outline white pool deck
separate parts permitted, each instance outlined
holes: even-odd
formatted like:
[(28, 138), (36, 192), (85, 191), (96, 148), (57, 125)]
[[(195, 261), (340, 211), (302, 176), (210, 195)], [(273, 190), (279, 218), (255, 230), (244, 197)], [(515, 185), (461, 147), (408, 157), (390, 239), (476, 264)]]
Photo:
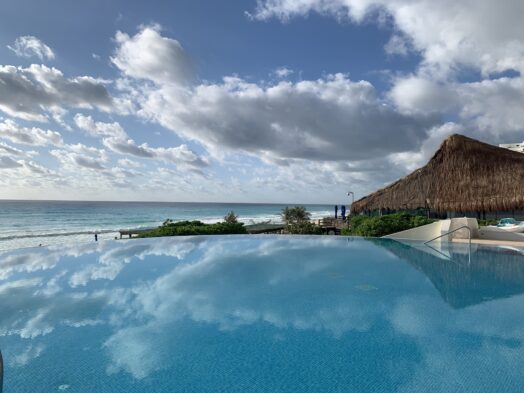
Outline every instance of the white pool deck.
[(524, 233), (512, 233), (501, 231), (497, 231), (490, 227), (479, 227), (477, 220), (474, 218), (463, 218), (457, 218), (442, 220), (423, 226), (392, 234), (384, 237), (399, 240), (407, 240), (428, 241), (437, 238), (436, 242), (469, 242), (469, 234), (467, 228), (460, 229), (448, 235), (448, 233), (458, 228), (466, 226), (470, 229), (471, 235), (471, 243), (475, 244), (496, 245), (513, 246), (515, 247), (524, 248)]
[[(512, 246), (520, 248), (524, 248), (524, 241), (519, 241), (499, 240), (477, 239), (471, 239), (471, 243), (476, 244), (493, 245), (497, 245)], [(454, 242), (461, 243), (468, 243), (468, 239), (453, 239), (452, 241)]]

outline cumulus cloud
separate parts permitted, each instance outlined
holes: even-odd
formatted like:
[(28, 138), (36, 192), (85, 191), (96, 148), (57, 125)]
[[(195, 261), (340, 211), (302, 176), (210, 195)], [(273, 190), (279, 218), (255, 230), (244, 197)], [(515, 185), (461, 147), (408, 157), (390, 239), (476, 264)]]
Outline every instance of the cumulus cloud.
[(128, 159), (120, 159), (119, 161), (118, 159), (118, 164), (120, 167), (129, 168), (134, 168), (134, 169), (142, 167), (140, 166), (142, 165), (138, 162)]
[(147, 144), (137, 145), (136, 142), (131, 139), (107, 138), (103, 140), (104, 145), (113, 151), (122, 154), (127, 154), (142, 158), (152, 158), (155, 156), (153, 151), (149, 148)]
[(139, 145), (132, 139), (112, 138), (104, 138), (103, 143), (108, 149), (121, 154), (126, 154), (141, 158), (145, 158), (156, 159), (177, 164), (185, 164), (197, 167), (203, 167), (207, 166), (207, 162), (191, 150), (187, 145), (183, 144), (177, 147), (163, 148), (164, 147), (152, 148), (146, 143)]
[(391, 99), (402, 113), (413, 114), (454, 114), (463, 125), (463, 131), (471, 134), (488, 138), (495, 142), (505, 135), (517, 134), (519, 138), (524, 131), (524, 112), (522, 108), (524, 104), (524, 77), (490, 79), (466, 83), (455, 82), (441, 83), (430, 79), (417, 76), (408, 76), (396, 79), (389, 95)]
[(22, 57), (28, 58), (36, 56), (41, 60), (53, 60), (55, 57), (55, 55), (51, 48), (44, 43), (36, 37), (32, 36), (22, 36), (17, 38), (12, 46), (7, 47), (14, 52), (17, 56)]
[(0, 169), (9, 169), (21, 167), (22, 165), (20, 162), (16, 161), (12, 158), (7, 156), (0, 156)]
[(452, 86), (452, 88), (459, 97), (460, 106), (457, 108), (462, 119), (472, 122), (477, 129), (494, 135), (500, 137), (506, 133), (520, 133), (524, 132), (524, 81), (524, 77), (517, 77), (515, 78), (502, 78), (494, 80), (486, 80)]
[(22, 157), (31, 157), (38, 154), (34, 151), (25, 151), (9, 145), (5, 143), (0, 141), (0, 152), (7, 155), (11, 156)]
[(466, 0), (462, 1), (446, 0), (441, 1), (421, 0), (260, 0), (252, 16), (257, 19), (264, 20), (275, 17), (284, 20), (297, 16), (304, 16), (311, 12), (332, 15), (338, 18), (348, 18), (358, 23), (362, 22), (368, 17), (373, 17), (378, 9), (390, 15), (393, 20), (394, 28), (409, 38), (415, 50), (419, 51), (423, 57), (423, 66), (434, 75), (444, 76), (455, 70), (457, 66), (465, 66), (480, 70), (484, 74), (504, 71), (509, 69), (524, 70), (524, 42), (517, 37), (524, 37), (524, 26), (519, 22), (524, 12), (524, 3), (517, 0), (512, 0), (501, 3), (495, 3), (489, 0)]
[(459, 98), (453, 90), (449, 88), (449, 85), (440, 83), (427, 78), (423, 78), (418, 76), (409, 76), (396, 79), (392, 88), (389, 94), (392, 100), (403, 113), (441, 113), (456, 108), (459, 104)]
[(121, 138), (125, 138), (128, 136), (118, 122), (109, 123), (101, 122), (95, 122), (91, 116), (87, 116), (80, 114), (75, 114), (74, 121), (77, 127), (85, 131), (94, 136), (112, 137)]
[(202, 167), (208, 165), (205, 161), (184, 144), (177, 147), (163, 148), (165, 147), (153, 148), (146, 143), (139, 145), (130, 138), (118, 122), (109, 123), (101, 122), (95, 122), (91, 116), (85, 116), (78, 113), (74, 118), (75, 124), (92, 135), (105, 137), (102, 142), (108, 149), (119, 154), (130, 155), (141, 158), (159, 159), (163, 161), (182, 164), (186, 164), (198, 167)]
[(431, 157), (439, 147), (442, 141), (447, 137), (453, 134), (461, 134), (465, 133), (464, 127), (459, 124), (449, 122), (442, 125), (436, 126), (430, 129), (428, 133), (428, 137), (421, 146), (419, 150), (415, 152), (408, 152), (394, 153), (387, 157), (391, 165), (398, 165), (412, 171), (424, 165)]
[(113, 106), (113, 101), (103, 81), (87, 76), (83, 76), (72, 78), (66, 78), (61, 71), (55, 68), (50, 68), (44, 65), (34, 64), (26, 68), (11, 66), (0, 66), (0, 110), (11, 116), (32, 121), (46, 122), (48, 117), (45, 111), (50, 111), (56, 107), (95, 108), (108, 112)]
[(185, 84), (190, 80), (192, 73), (191, 63), (189, 59), (181, 45), (177, 40), (165, 37), (160, 34), (161, 30), (159, 25), (150, 25), (148, 26), (143, 26), (135, 36), (131, 37), (125, 33), (119, 31), (116, 35), (115, 40), (117, 44), (117, 49), (111, 60), (125, 75), (136, 78), (151, 80), (157, 83), (168, 83)]
[[(524, 13), (524, 3), (517, 1), (508, 1), (498, 5), (488, 0), (472, 1), (387, 0), (260, 0), (251, 15), (253, 19), (264, 20), (278, 18), (285, 21), (314, 12), (348, 20), (353, 23), (367, 23), (371, 21), (383, 25), (384, 13), (392, 23), (386, 22), (392, 31), (390, 39), (384, 48), (386, 53), (405, 55), (413, 51), (421, 55), (421, 61), (411, 74), (394, 76), (392, 87), (387, 95), (398, 111), (405, 115), (433, 115), (455, 120), (457, 128), (467, 134), (495, 143), (512, 138), (520, 138), (524, 135), (523, 94), (524, 78), (520, 75), (524, 70), (524, 27), (518, 21)], [(465, 82), (460, 79), (464, 71), (478, 73), (480, 81)], [(436, 128), (445, 129), (450, 125), (443, 124), (427, 132), (427, 142), (433, 146)], [(393, 157), (408, 157), (408, 152), (395, 152)], [(413, 163), (409, 159), (405, 164), (411, 168)], [(511, 71), (510, 77), (499, 77)]]
[(397, 34), (393, 34), (384, 47), (385, 53), (392, 55), (397, 55), (406, 56), (410, 50), (409, 44), (406, 39), (406, 38), (401, 36)]
[(168, 86), (147, 92), (143, 97), (141, 114), (176, 132), (185, 138), (199, 141), (217, 154), (227, 151), (241, 151), (267, 157), (274, 160), (292, 158), (333, 161), (340, 160), (360, 160), (390, 152), (408, 150), (417, 147), (425, 135), (425, 129), (433, 124), (434, 119), (423, 116), (402, 115), (384, 101), (370, 83), (365, 81), (351, 81), (346, 75), (338, 74), (312, 81), (284, 82), (268, 85), (249, 83), (240, 78), (232, 77), (225, 78), (223, 83), (198, 85), (190, 92), (181, 92)]
[(103, 164), (109, 160), (105, 152), (105, 151), (87, 147), (81, 144), (67, 146), (66, 149), (59, 149), (51, 150), (50, 153), (53, 156), (63, 165), (65, 169), (73, 171), (78, 167), (96, 170), (103, 170), (107, 168)]
[(63, 140), (61, 134), (55, 131), (45, 130), (35, 127), (24, 127), (20, 126), (13, 120), (8, 119), (0, 123), (0, 138), (4, 138), (14, 143), (37, 146), (55, 145), (59, 145), (63, 144)]
[(279, 67), (274, 71), (274, 75), (278, 77), (279, 78), (286, 78), (290, 76), (294, 73), (294, 71), (286, 67)]

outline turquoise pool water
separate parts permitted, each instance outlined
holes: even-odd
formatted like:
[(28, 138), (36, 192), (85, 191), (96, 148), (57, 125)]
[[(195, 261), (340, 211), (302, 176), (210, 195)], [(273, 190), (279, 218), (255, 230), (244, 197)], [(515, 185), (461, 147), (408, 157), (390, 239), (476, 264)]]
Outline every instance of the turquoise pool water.
[(524, 258), (522, 249), (474, 247), (469, 258), (467, 245), (454, 245), (438, 252), (416, 243), (405, 244), (394, 241), (333, 237), (235, 236), (151, 239), (109, 242), (19, 250), (0, 255), (0, 345), (5, 361), (4, 393), (43, 392), (459, 392), (521, 392), (524, 385)]

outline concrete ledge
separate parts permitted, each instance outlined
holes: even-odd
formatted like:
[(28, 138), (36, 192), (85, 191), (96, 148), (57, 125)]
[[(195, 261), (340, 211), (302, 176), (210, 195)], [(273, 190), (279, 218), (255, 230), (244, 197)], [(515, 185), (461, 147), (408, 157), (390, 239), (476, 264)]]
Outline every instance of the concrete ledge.
[[(471, 242), (472, 244), (495, 245), (497, 245), (512, 246), (520, 248), (524, 248), (524, 241), (520, 241), (498, 240), (476, 239), (472, 239)], [(466, 243), (466, 244), (470, 241), (467, 239), (453, 239), (453, 242), (460, 243)]]
[(438, 221), (433, 223), (415, 228), (410, 229), (385, 236), (383, 237), (386, 238), (401, 240), (411, 240), (426, 241), (435, 238), (441, 234), (441, 229), (442, 221)]

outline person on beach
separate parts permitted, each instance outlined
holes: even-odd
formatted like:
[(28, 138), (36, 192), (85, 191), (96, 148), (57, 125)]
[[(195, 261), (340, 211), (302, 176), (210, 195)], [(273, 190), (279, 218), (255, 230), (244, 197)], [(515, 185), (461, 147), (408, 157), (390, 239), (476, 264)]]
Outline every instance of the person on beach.
[(95, 242), (98, 241), (98, 235), (95, 231), (94, 238), (95, 236)]

